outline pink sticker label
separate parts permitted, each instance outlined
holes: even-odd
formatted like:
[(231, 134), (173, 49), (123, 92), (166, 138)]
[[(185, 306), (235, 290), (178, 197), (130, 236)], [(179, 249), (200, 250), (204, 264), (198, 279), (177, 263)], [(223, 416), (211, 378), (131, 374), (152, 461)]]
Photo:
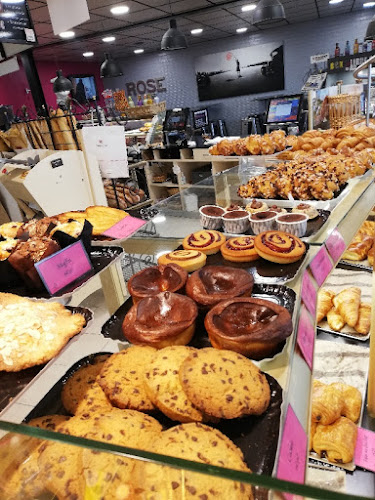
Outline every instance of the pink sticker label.
[(340, 232), (335, 228), (327, 240), (325, 244), (327, 248), (330, 255), (335, 262), (339, 261), (346, 248), (346, 244)]
[[(288, 408), (282, 437), (277, 472), (277, 477), (280, 479), (300, 484), (304, 484), (305, 476), (307, 449), (307, 435), (290, 405), (289, 404)], [(285, 498), (292, 499), (300, 498), (294, 495), (284, 493)]]
[(126, 217), (113, 226), (102, 234), (105, 236), (108, 236), (115, 239), (122, 239), (127, 237), (131, 235), (137, 231), (141, 227), (147, 223), (147, 222), (137, 218), (130, 216), (126, 216)]
[(297, 339), (298, 344), (309, 367), (312, 371), (313, 361), (314, 348), (315, 336), (315, 330), (314, 325), (311, 320), (306, 308), (302, 304), (301, 311), (299, 321)]
[(53, 295), (85, 275), (92, 270), (92, 265), (81, 240), (46, 258), (34, 265), (39, 275), (50, 294)]
[(313, 275), (317, 282), (319, 287), (323, 284), (325, 280), (332, 270), (333, 269), (333, 265), (330, 259), (326, 248), (323, 246), (316, 255), (310, 263), (310, 267)]
[(375, 472), (375, 432), (365, 429), (359, 427), (358, 430), (357, 441), (356, 445), (354, 461), (356, 465), (370, 471)]
[(317, 292), (309, 275), (307, 271), (305, 271), (302, 280), (301, 293), (302, 299), (307, 308), (313, 317), (315, 317), (316, 313)]

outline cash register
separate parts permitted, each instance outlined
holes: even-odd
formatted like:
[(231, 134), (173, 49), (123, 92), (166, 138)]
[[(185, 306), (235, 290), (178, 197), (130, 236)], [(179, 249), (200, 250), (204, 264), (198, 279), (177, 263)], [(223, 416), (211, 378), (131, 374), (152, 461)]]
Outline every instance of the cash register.
[(164, 146), (167, 148), (183, 148), (187, 147), (187, 143), (189, 136), (187, 129), (187, 125), (189, 117), (190, 112), (190, 108), (174, 108), (166, 111), (166, 116), (164, 122), (163, 128)]
[(300, 130), (300, 120), (302, 99), (302, 95), (295, 95), (289, 96), (271, 98), (269, 102), (265, 127), (268, 134), (273, 130), (282, 129), (288, 134), (297, 134)]

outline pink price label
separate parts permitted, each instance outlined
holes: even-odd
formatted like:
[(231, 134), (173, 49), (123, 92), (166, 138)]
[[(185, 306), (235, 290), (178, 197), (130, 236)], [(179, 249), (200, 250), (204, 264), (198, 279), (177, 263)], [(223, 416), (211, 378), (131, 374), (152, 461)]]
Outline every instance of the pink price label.
[(314, 325), (311, 320), (308, 313), (306, 308), (302, 304), (301, 311), (299, 321), (297, 339), (298, 344), (307, 363), (312, 371), (315, 337), (315, 330)]
[(305, 271), (303, 275), (302, 281), (301, 292), (302, 299), (308, 310), (314, 318), (316, 313), (317, 292), (311, 279), (307, 271)]
[(141, 227), (147, 223), (147, 222), (137, 218), (131, 216), (127, 216), (109, 229), (102, 234), (115, 239), (122, 239), (128, 237), (133, 234)]
[(327, 240), (325, 244), (327, 248), (330, 255), (335, 262), (339, 261), (346, 248), (346, 244), (340, 232), (335, 228)]
[(51, 296), (85, 275), (92, 270), (92, 265), (81, 240), (46, 258), (35, 264), (35, 268)]
[[(282, 437), (278, 464), (277, 471), (277, 477), (280, 479), (300, 484), (304, 484), (305, 476), (307, 449), (307, 435), (290, 404), (288, 408)], [(285, 498), (292, 499), (300, 498), (294, 495), (284, 493)]]
[(369, 430), (358, 427), (357, 441), (356, 445), (354, 461), (356, 465), (370, 471), (375, 472), (375, 433)]
[(319, 251), (311, 262), (310, 267), (313, 275), (317, 282), (319, 287), (323, 284), (325, 280), (332, 270), (334, 265), (331, 262), (326, 248), (323, 246)]

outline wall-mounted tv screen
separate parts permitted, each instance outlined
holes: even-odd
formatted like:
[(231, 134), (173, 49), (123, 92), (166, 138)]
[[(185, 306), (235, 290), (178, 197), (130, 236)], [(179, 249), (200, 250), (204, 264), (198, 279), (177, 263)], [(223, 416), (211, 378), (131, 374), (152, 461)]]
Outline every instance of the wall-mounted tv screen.
[(78, 102), (82, 104), (90, 100), (98, 98), (96, 84), (94, 75), (71, 75), (67, 77), (72, 81), (73, 87), (72, 92), (73, 98), (75, 98)]

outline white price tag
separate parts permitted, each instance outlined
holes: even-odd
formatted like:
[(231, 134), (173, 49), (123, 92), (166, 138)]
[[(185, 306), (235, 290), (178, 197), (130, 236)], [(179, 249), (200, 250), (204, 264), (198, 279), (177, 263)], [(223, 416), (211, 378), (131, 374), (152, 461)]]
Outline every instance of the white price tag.
[(316, 64), (328, 61), (329, 57), (330, 57), (328, 52), (324, 54), (317, 54), (310, 57), (310, 60), (311, 64)]
[(34, 30), (31, 28), (24, 28), (25, 33), (26, 37), (26, 41), (28, 42), (32, 42), (32, 43), (36, 42), (36, 38)]

